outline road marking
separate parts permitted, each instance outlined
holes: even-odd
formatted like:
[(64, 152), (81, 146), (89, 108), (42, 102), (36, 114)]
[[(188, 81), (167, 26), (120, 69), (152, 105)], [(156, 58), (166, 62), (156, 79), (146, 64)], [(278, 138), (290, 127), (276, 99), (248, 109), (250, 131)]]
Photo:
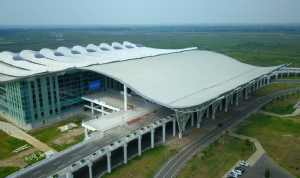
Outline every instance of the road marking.
[(65, 164), (62, 165), (58, 167), (59, 168), (65, 165)]
[(34, 175), (38, 173), (42, 171), (39, 171), (33, 174)]
[(93, 148), (95, 149), (91, 149), (93, 150), (97, 149), (97, 147)]
[(78, 152), (71, 155), (72, 156), (73, 156), (77, 154), (78, 154)]
[(75, 158), (76, 159), (80, 157), (81, 157), (81, 155)]
[(57, 162), (52, 165), (54, 165), (60, 163), (60, 161)]
[(44, 174), (39, 177), (37, 178), (40, 178), (44, 176), (46, 174)]

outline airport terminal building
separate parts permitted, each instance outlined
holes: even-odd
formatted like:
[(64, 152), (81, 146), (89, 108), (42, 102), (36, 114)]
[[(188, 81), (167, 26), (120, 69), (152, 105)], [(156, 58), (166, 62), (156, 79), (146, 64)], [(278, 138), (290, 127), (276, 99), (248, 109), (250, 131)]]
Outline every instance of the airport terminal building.
[[(271, 76), (276, 76), (285, 65), (270, 67), (259, 67), (245, 64), (224, 55), (213, 52), (200, 50), (196, 48), (176, 49), (159, 49), (149, 48), (139, 44), (134, 44), (126, 41), (122, 44), (114, 42), (110, 45), (102, 43), (98, 46), (90, 44), (86, 47), (76, 46), (72, 48), (60, 47), (55, 50), (45, 48), (38, 51), (24, 50), (19, 53), (0, 52), (0, 105), (1, 115), (19, 126), (27, 130), (40, 127), (66, 119), (84, 112), (88, 112), (93, 115), (97, 112), (102, 116), (122, 110), (126, 112), (128, 104), (127, 99), (131, 98), (152, 105), (158, 105), (172, 109), (176, 115), (179, 129), (183, 131), (187, 118), (196, 116), (199, 125), (203, 114), (215, 116), (216, 108), (224, 108), (226, 112), (229, 103), (238, 104), (238, 99), (242, 97), (247, 98), (248, 93), (268, 83)], [(124, 98), (123, 105), (112, 103), (108, 100), (98, 100), (95, 94), (107, 92), (117, 94)]]

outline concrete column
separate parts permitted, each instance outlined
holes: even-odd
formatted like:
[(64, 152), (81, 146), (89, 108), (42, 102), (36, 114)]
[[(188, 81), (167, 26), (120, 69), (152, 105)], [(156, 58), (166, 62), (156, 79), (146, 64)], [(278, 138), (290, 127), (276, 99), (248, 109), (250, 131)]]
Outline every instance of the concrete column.
[(127, 86), (124, 85), (124, 109), (127, 110), (127, 103), (128, 105), (127, 100)]
[(289, 73), (288, 71), (287, 77), (289, 77)]
[(166, 140), (166, 126), (165, 122), (162, 126), (163, 138), (163, 144)]
[(141, 143), (142, 137), (141, 134), (138, 138), (138, 155), (141, 156), (142, 148)]
[(200, 128), (200, 123), (198, 123), (198, 112), (196, 112), (196, 116), (197, 124), (197, 128)]
[(268, 77), (267, 81), (267, 85), (269, 85), (270, 79), (270, 77)]
[(259, 86), (259, 81), (257, 81), (256, 84), (256, 90), (258, 90)]
[(245, 90), (245, 99), (247, 100), (248, 99), (247, 94), (248, 96), (248, 87), (246, 87)]
[(252, 87), (252, 91), (255, 91), (255, 81)]
[(94, 111), (93, 102), (91, 102), (91, 107), (92, 115), (94, 115)]
[(86, 127), (85, 129), (85, 139), (89, 138), (88, 133), (88, 129)]
[(111, 173), (111, 152), (109, 152), (106, 154), (107, 158), (107, 170), (108, 168), (107, 172), (110, 173)]
[(128, 144), (126, 142), (123, 146), (124, 156), (124, 164), (127, 164), (127, 148)]
[(276, 79), (278, 79), (278, 73), (276, 73)]
[(219, 106), (220, 112), (222, 109), (222, 98)]
[(154, 148), (154, 137), (155, 129), (151, 130), (151, 148)]
[(194, 113), (192, 111), (191, 118), (191, 126), (194, 126)]
[(297, 72), (295, 72), (295, 77), (297, 77)]
[(104, 109), (104, 105), (103, 107), (101, 104), (102, 116), (104, 116), (104, 111), (103, 113)]
[(179, 138), (182, 138), (182, 133), (180, 132), (179, 134)]
[(73, 178), (73, 174), (71, 173), (67, 173), (66, 176), (66, 178)]
[(283, 78), (283, 72), (281, 72), (281, 78)]
[(233, 95), (232, 93), (231, 106), (233, 103)]
[(262, 86), (262, 79), (260, 79), (260, 89)]
[(173, 136), (176, 136), (176, 119), (174, 119), (173, 122)]
[(239, 100), (238, 91), (236, 94), (236, 105), (238, 105), (238, 98)]
[(207, 118), (209, 118), (209, 105), (207, 108), (207, 112), (206, 115), (207, 113)]
[(89, 172), (89, 177), (92, 178), (93, 178), (92, 173), (92, 162), (90, 162), (89, 164), (88, 162)]
[(215, 114), (213, 112), (212, 119), (215, 119)]

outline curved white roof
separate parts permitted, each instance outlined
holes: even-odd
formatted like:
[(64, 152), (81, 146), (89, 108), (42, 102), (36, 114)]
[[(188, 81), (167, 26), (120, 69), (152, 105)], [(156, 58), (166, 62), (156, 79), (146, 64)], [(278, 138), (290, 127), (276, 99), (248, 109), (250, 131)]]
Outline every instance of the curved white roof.
[(39, 53), (31, 50), (23, 50), (22, 52), (21, 50), (20, 56), (24, 59), (33, 63), (39, 64), (47, 66), (57, 67), (60, 70), (71, 68), (73, 68), (75, 67), (74, 64), (60, 62), (48, 59), (44, 56), (41, 56), (38, 58), (35, 56), (40, 54)]
[(264, 75), (272, 72), (284, 66), (266, 67), (259, 67), (246, 64), (221, 54), (208, 51), (193, 50), (174, 54), (163, 55), (135, 60), (131, 60), (118, 63), (114, 63), (103, 65), (84, 67), (81, 69), (89, 70), (104, 74), (113, 78), (121, 82), (143, 97), (167, 107), (172, 108), (187, 108), (197, 106), (209, 101), (217, 98), (221, 95)]

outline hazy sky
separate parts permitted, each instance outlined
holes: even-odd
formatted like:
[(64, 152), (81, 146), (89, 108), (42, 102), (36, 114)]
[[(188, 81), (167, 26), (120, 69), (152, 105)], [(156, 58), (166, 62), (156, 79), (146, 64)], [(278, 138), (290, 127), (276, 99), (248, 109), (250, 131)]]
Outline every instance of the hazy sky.
[(194, 23), (196, 24), (203, 23), (300, 23), (300, 0), (0, 0), (0, 25), (51, 25), (96, 24), (169, 24)]

